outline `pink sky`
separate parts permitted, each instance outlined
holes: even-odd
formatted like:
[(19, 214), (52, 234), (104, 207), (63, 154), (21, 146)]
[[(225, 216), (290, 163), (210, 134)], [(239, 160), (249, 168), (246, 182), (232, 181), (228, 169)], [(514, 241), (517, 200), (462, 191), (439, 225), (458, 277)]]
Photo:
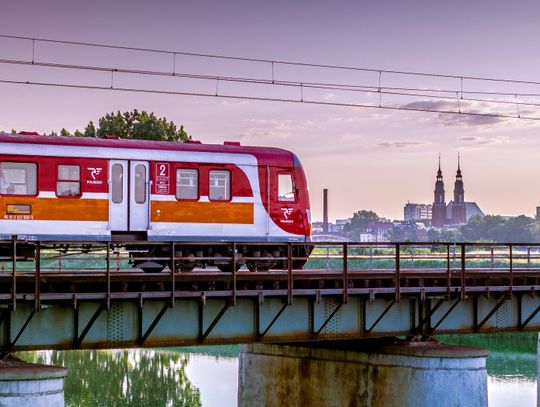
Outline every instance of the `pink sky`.
[[(370, 209), (388, 218), (402, 218), (405, 202), (432, 202), (438, 152), (442, 154), (442, 168), (446, 183), (447, 201), (451, 198), (457, 155), (461, 151), (466, 200), (475, 200), (486, 213), (508, 215), (533, 214), (540, 201), (536, 180), (540, 178), (538, 154), (540, 122), (517, 120), (485, 120), (436, 114), (193, 97), (50, 88), (0, 84), (0, 128), (49, 132), (64, 127), (72, 131), (113, 110), (146, 109), (183, 125), (193, 137), (212, 144), (235, 139), (245, 144), (276, 146), (294, 150), (303, 162), (311, 188), (314, 220), (322, 219), (322, 188), (330, 188), (330, 219), (349, 217), (355, 210)], [(540, 55), (536, 51), (535, 39), (540, 38), (540, 5), (532, 1), (506, 4), (491, 1), (471, 2), (376, 2), (270, 2), (236, 1), (221, 2), (133, 1), (20, 1), (1, 5), (2, 33), (6, 34), (282, 60), (403, 70), (535, 80), (540, 67)], [(92, 64), (126, 64), (147, 69), (167, 68), (170, 60), (117, 53), (99, 53), (40, 45), (36, 53), (37, 59)], [(104, 74), (86, 74), (0, 65), (0, 79), (106, 83), (110, 79)], [(268, 74), (266, 67), (179, 58), (177, 62), (178, 70), (226, 75), (245, 70), (260, 75)], [(32, 52), (28, 43), (0, 40), (0, 58), (27, 58)], [(299, 77), (317, 78), (321, 75), (336, 81), (373, 80), (304, 70), (294, 72), (281, 69), (275, 73), (282, 78)], [(170, 83), (148, 79), (138, 85), (169, 88)], [(178, 79), (174, 89), (192, 89), (194, 85)], [(129, 85), (131, 78), (118, 76), (115, 83)], [(441, 81), (428, 86), (456, 86), (452, 81)], [(215, 83), (200, 84), (199, 90), (212, 90)], [(518, 91), (540, 91), (530, 86), (521, 86)], [(331, 100), (339, 96), (329, 93), (322, 96)], [(483, 89), (496, 89), (491, 83)], [(411, 80), (411, 85), (426, 85)]]

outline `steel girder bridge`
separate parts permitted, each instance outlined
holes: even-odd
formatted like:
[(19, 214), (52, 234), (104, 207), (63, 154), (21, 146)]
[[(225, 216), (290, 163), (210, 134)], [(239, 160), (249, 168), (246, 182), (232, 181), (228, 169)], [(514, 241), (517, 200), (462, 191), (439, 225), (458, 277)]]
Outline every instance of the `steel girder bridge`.
[[(0, 352), (34, 349), (64, 349), (175, 346), (258, 342), (273, 343), (396, 336), (427, 337), (437, 334), (512, 331), (540, 331), (540, 244), (438, 243), (383, 243), (315, 242), (312, 253), (303, 269), (294, 269), (294, 243), (288, 243), (287, 256), (266, 259), (286, 267), (253, 272), (236, 267), (250, 259), (239, 255), (236, 247), (242, 243), (218, 243), (229, 247), (231, 255), (211, 258), (233, 265), (230, 272), (222, 272), (213, 267), (184, 272), (177, 265), (184, 261), (203, 263), (210, 258), (182, 257), (176, 242), (138, 243), (136, 253), (128, 249), (134, 242), (47, 242), (11, 240), (0, 242)], [(169, 266), (159, 273), (147, 273), (134, 266), (138, 259), (166, 262)], [(168, 245), (170, 257), (152, 258), (150, 247)]]

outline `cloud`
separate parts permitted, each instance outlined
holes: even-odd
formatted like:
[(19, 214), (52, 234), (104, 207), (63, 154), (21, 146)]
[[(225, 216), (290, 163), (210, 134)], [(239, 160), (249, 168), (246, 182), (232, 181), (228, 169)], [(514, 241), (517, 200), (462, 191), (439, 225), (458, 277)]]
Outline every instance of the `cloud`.
[(457, 101), (431, 101), (430, 100), (414, 102), (400, 106), (405, 109), (417, 110), (425, 110), (435, 112), (439, 112), (443, 111), (449, 113), (439, 113), (436, 118), (445, 126), (461, 126), (465, 127), (480, 126), (486, 126), (498, 124), (508, 120), (506, 118), (495, 116), (498, 112), (490, 110), (490, 106), (481, 103), (461, 100), (458, 108)]
[(455, 102), (451, 103), (447, 101), (431, 101), (425, 100), (427, 101), (419, 101), (406, 104), (401, 106), (402, 108), (407, 109), (413, 110), (417, 109), (419, 110), (442, 111), (440, 110), (449, 111), (453, 111), (458, 112), (457, 105)]
[(379, 148), (389, 149), (390, 148), (407, 148), (419, 146), (429, 144), (425, 142), (415, 141), (383, 141), (385, 142), (380, 142), (376, 144), (376, 147)]
[(462, 136), (458, 137), (458, 140), (461, 141), (481, 145), (498, 145), (505, 144), (509, 142), (509, 137), (505, 136), (485, 137), (473, 135), (468, 135), (466, 136)]
[(480, 115), (474, 114), (439, 114), (438, 117), (441, 122), (446, 126), (473, 126), (494, 125), (505, 121), (506, 119), (501, 117)]

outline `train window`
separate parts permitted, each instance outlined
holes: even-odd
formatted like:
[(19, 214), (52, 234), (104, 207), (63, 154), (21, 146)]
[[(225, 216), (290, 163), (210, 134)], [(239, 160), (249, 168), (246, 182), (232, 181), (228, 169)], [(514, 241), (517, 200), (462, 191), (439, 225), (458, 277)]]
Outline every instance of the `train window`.
[(230, 200), (230, 192), (231, 188), (230, 181), (230, 171), (224, 170), (211, 170), (209, 177), (210, 184), (209, 193), (209, 200), (218, 200), (225, 201)]
[(37, 164), (33, 163), (13, 162), (2, 162), (0, 165), (0, 194), (9, 195), (37, 195)]
[(56, 190), (57, 196), (81, 196), (80, 179), (80, 167), (75, 165), (59, 165), (58, 168), (57, 186)]
[(146, 202), (146, 166), (142, 164), (137, 164), (135, 167), (135, 202), (138, 204), (142, 204)]
[(290, 174), (278, 174), (278, 201), (295, 201), (295, 196), (292, 175)]
[(121, 203), (123, 200), (123, 168), (122, 164), (116, 163), (112, 165), (111, 174), (112, 200), (113, 203)]
[(198, 171), (194, 169), (178, 169), (176, 173), (176, 195), (177, 199), (194, 200), (198, 199)]

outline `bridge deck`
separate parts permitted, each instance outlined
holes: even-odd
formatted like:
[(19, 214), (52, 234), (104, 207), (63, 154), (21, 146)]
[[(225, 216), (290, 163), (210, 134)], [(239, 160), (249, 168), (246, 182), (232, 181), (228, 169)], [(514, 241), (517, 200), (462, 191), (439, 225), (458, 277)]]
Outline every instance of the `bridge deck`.
[[(540, 330), (540, 245), (530, 244), (377, 243), (317, 242), (303, 270), (293, 268), (294, 261), (303, 259), (291, 256), (295, 243), (289, 243), (287, 257), (256, 257), (283, 263), (286, 268), (252, 272), (245, 270), (221, 272), (216, 269), (196, 269), (191, 272), (172, 271), (168, 266), (161, 273), (146, 273), (128, 263), (140, 259), (165, 262), (171, 265), (188, 257), (175, 256), (177, 243), (150, 243), (148, 247), (159, 245), (170, 247), (171, 257), (151, 257), (142, 247), (135, 256), (125, 249), (131, 242), (27, 242), (9, 241), (4, 243), (0, 260), (0, 348), (4, 350), (47, 348), (98, 348), (136, 346), (165, 346), (217, 343), (303, 341), (402, 335), (411, 336), (432, 334), (528, 330)], [(243, 244), (235, 242), (231, 256), (196, 257), (196, 261), (217, 260), (240, 264), (253, 258), (242, 256), (235, 249)]]

